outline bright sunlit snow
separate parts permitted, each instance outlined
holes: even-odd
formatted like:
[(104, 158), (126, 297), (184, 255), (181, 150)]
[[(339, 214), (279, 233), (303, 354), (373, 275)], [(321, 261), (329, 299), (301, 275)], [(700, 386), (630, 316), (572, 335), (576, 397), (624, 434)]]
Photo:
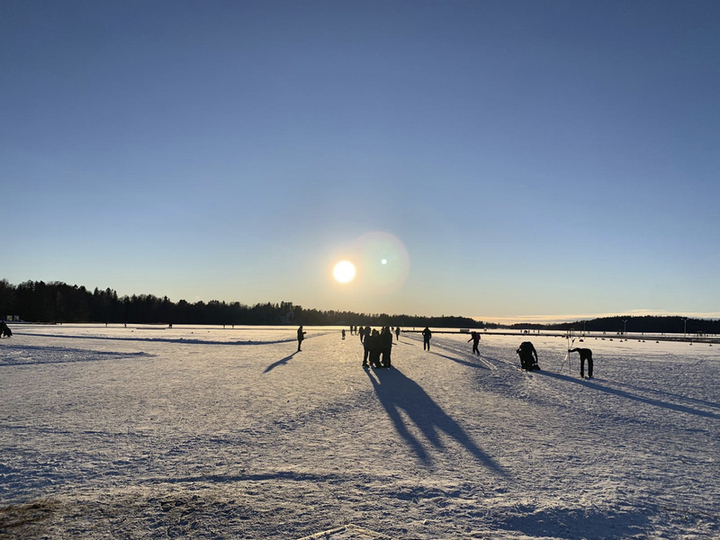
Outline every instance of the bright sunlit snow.
[[(595, 380), (580, 380), (577, 356), (560, 372), (568, 343), (563, 338), (482, 336), (480, 357), (472, 357), (467, 335), (435, 333), (431, 352), (424, 352), (418, 334), (403, 333), (393, 349), (393, 369), (364, 371), (358, 336), (341, 337), (339, 329), (308, 327), (302, 352), (296, 353), (295, 328), (123, 328), (15, 325), (13, 337), (0, 342), (0, 536), (36, 538), (205, 538), (296, 539), (329, 529), (370, 530), (398, 539), (717, 538), (720, 534), (720, 480), (718, 432), (720, 417), (718, 346), (585, 339), (595, 358)], [(528, 338), (537, 348), (542, 372), (520, 372), (515, 349)]]

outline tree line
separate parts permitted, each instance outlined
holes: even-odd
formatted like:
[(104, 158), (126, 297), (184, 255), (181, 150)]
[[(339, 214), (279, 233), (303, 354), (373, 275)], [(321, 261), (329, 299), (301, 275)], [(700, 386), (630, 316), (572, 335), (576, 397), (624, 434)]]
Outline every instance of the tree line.
[(684, 333), (720, 334), (720, 320), (688, 318), (677, 316), (619, 316), (552, 324), (525, 324), (503, 325), (488, 323), (461, 316), (447, 316), (429, 317), (409, 315), (370, 314), (343, 311), (308, 309), (290, 302), (261, 303), (250, 306), (239, 302), (210, 301), (190, 303), (185, 300), (174, 302), (165, 297), (161, 298), (148, 294), (119, 297), (116, 291), (110, 288), (89, 290), (84, 287), (57, 282), (29, 281), (14, 285), (5, 280), (0, 280), (0, 319), (12, 315), (19, 316), (23, 321), (34, 322), (176, 324), (257, 325), (300, 324), (311, 326), (334, 325), (355, 325), (452, 328), (501, 328), (619, 333)]
[(166, 297), (160, 298), (150, 294), (145, 294), (119, 297), (116, 291), (110, 288), (89, 290), (83, 286), (71, 285), (60, 282), (27, 281), (17, 285), (10, 284), (7, 280), (0, 280), (0, 318), (16, 314), (24, 321), (35, 322), (177, 324), (248, 325), (302, 324), (312, 326), (330, 325), (423, 326), (465, 328), (483, 328), (483, 323), (470, 318), (449, 316), (433, 317), (358, 313), (343, 311), (308, 309), (290, 302), (270, 303), (261, 303), (250, 306), (239, 302), (210, 301), (190, 303), (185, 300), (174, 302)]
[[(671, 333), (680, 334), (685, 332), (695, 334), (720, 334), (720, 319), (701, 319), (678, 316), (647, 316), (618, 316), (598, 318), (589, 320), (562, 323), (543, 326), (544, 329), (571, 330), (575, 332), (596, 332), (636, 334), (641, 333)], [(519, 328), (529, 328), (529, 325), (513, 325)]]

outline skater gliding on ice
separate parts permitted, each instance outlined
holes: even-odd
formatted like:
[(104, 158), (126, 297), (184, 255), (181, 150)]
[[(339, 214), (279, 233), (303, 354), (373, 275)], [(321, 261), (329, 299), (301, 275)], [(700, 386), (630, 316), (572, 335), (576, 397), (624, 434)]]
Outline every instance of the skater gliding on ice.
[(479, 355), (480, 354), (478, 348), (479, 342), (481, 338), (481, 337), (479, 333), (475, 331), (474, 331), (472, 332), (471, 333), (471, 337), (469, 341), (468, 339), (468, 342), (473, 341), (473, 347), (472, 351), (475, 355), (475, 353)]

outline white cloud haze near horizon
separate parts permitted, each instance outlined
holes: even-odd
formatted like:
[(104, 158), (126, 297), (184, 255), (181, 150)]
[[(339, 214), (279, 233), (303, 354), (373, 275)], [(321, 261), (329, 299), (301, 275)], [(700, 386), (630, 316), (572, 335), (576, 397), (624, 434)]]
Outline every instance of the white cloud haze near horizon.
[[(51, 3), (5, 2), (0, 7), (0, 118), (0, 181), (5, 208), (0, 276), (15, 284), (28, 280), (55, 281), (187, 301), (291, 302), (310, 308), (413, 315), (460, 315), (491, 321), (563, 320), (570, 314), (630, 314), (642, 312), (717, 317), (720, 304), (720, 212), (720, 151), (720, 31), (720, 4), (713, 2), (506, 3), (366, 2), (253, 2), (200, 4), (191, 2)], [(332, 278), (335, 263), (355, 256), (357, 278), (343, 285)]]

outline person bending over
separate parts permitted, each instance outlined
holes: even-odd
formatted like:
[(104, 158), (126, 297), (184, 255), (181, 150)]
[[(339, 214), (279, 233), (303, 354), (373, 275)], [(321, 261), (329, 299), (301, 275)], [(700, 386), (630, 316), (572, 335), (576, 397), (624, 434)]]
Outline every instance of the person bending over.
[(588, 378), (593, 378), (593, 367), (592, 350), (585, 348), (574, 348), (567, 351), (570, 352), (578, 352), (580, 356), (580, 374), (583, 379), (584, 377), (584, 369), (586, 360), (587, 360), (588, 370)]
[(520, 358), (521, 366), (522, 370), (539, 370), (537, 353), (532, 343), (528, 341), (521, 343), (520, 347), (516, 351)]

